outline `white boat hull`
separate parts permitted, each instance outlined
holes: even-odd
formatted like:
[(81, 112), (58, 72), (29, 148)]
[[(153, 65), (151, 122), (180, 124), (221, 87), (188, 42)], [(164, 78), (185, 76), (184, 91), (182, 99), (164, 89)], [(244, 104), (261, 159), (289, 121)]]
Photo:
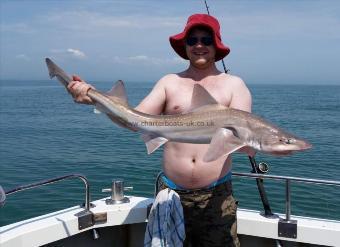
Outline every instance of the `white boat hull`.
[[(0, 228), (0, 246), (4, 247), (59, 246), (114, 246), (134, 246), (143, 246), (144, 233), (147, 217), (147, 210), (153, 199), (141, 197), (128, 197), (131, 201), (125, 204), (111, 205), (106, 205), (105, 198), (92, 202), (96, 206), (90, 210), (95, 214), (107, 213), (107, 221), (104, 223), (98, 223), (83, 230), (79, 230), (78, 225), (78, 218), (74, 215), (84, 210), (78, 206), (4, 226)], [(340, 246), (340, 222), (331, 220), (292, 216), (292, 220), (297, 220), (297, 236), (295, 239), (278, 237), (278, 224), (279, 218), (265, 218), (258, 211), (242, 209), (238, 209), (237, 215), (238, 219), (238, 233), (243, 246), (273, 246), (276, 239), (301, 243), (311, 244), (311, 246)], [(99, 239), (93, 239), (92, 234), (92, 229), (97, 229), (99, 233)], [(285, 215), (277, 215), (283, 219)]]

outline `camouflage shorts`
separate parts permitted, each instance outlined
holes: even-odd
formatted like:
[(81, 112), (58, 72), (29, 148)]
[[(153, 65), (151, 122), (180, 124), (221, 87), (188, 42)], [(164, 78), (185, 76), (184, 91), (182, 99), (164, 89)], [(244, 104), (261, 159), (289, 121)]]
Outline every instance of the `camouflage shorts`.
[[(186, 237), (184, 244), (184, 246), (190, 246), (194, 247), (205, 246), (209, 247), (234, 246), (240, 246), (237, 234), (236, 214), (237, 206), (232, 194), (232, 185), (230, 180), (226, 182), (209, 189), (185, 190), (176, 190), (180, 197), (184, 213)], [(165, 183), (160, 183), (160, 189), (165, 189), (166, 187)]]

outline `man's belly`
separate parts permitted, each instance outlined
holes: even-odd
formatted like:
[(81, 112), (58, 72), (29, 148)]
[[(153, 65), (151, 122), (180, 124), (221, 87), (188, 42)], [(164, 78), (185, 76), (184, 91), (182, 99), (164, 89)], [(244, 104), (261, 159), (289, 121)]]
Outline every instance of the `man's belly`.
[(163, 168), (167, 177), (180, 186), (189, 189), (194, 189), (206, 187), (225, 175), (231, 168), (231, 157), (222, 157), (215, 161), (207, 163), (203, 162), (203, 158), (207, 150), (209, 145), (203, 144), (194, 144), (170, 142), (164, 146), (163, 163)]

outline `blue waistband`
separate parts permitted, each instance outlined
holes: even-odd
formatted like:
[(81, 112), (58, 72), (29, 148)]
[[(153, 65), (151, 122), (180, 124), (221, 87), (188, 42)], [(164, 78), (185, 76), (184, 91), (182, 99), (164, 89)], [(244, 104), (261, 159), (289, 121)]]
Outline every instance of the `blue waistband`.
[[(216, 181), (212, 183), (206, 187), (200, 189), (210, 189), (227, 181), (231, 180), (232, 176), (232, 172), (230, 170), (226, 175), (220, 178)], [(171, 180), (163, 173), (161, 176), (161, 177), (163, 181), (170, 189), (177, 190), (187, 190), (187, 189), (175, 184), (172, 180)]]

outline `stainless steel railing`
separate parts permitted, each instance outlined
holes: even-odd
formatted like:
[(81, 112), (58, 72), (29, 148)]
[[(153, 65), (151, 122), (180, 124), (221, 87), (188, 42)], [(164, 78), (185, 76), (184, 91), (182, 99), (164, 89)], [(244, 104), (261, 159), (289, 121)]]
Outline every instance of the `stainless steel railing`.
[(285, 200), (286, 208), (285, 213), (286, 217), (285, 221), (290, 221), (291, 215), (291, 182), (309, 183), (312, 184), (327, 185), (340, 186), (340, 181), (332, 180), (313, 179), (309, 178), (293, 177), (289, 176), (267, 175), (261, 174), (247, 173), (243, 173), (233, 172), (233, 176), (242, 177), (246, 177), (256, 179), (268, 179), (285, 181)]
[(0, 191), (1, 193), (1, 204), (4, 205), (6, 199), (6, 195), (9, 195), (21, 191), (38, 187), (45, 185), (51, 184), (62, 180), (73, 178), (78, 178), (83, 181), (85, 188), (85, 202), (84, 204), (85, 210), (90, 210), (90, 187), (87, 179), (84, 175), (78, 174), (71, 174), (63, 176), (49, 179), (48, 179), (37, 182), (31, 184), (19, 186), (13, 189), (6, 191), (4, 191), (0, 185), (1, 189)]

